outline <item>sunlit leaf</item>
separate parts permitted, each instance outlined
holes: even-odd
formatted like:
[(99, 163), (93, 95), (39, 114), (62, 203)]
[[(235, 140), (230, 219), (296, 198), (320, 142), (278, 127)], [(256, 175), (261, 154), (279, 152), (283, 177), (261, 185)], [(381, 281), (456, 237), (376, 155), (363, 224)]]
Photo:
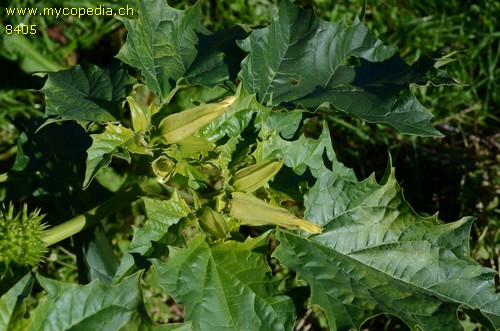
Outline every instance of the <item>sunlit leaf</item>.
[(122, 61), (140, 70), (148, 86), (162, 101), (166, 100), (171, 90), (175, 87), (177, 80), (184, 76), (187, 70), (196, 57), (198, 52), (196, 48), (198, 41), (198, 30), (201, 29), (200, 20), (201, 11), (199, 5), (191, 7), (185, 11), (172, 8), (163, 0), (140, 1), (139, 10), (139, 18), (136, 20), (121, 18), (129, 33), (125, 44), (117, 56)]
[(169, 232), (170, 227), (178, 223), (182, 218), (187, 216), (191, 212), (189, 207), (183, 199), (175, 192), (169, 200), (165, 201), (146, 197), (141, 197), (144, 202), (148, 220), (143, 227), (133, 226), (134, 233), (132, 241), (129, 246), (114, 277), (114, 282), (134, 271), (138, 268), (136, 259), (140, 256), (144, 258), (144, 260), (152, 255), (155, 246), (171, 244), (175, 243), (175, 239), (173, 234)]
[(249, 37), (239, 43), (243, 50), (249, 53), (242, 63), (242, 69), (239, 76), (245, 90), (250, 93), (256, 93), (259, 101), (267, 105), (294, 107), (301, 105), (313, 110), (327, 103), (340, 110), (371, 122), (388, 123), (404, 133), (426, 136), (442, 136), (439, 132), (430, 125), (431, 114), (418, 102), (409, 89), (409, 85), (415, 83), (425, 83), (426, 72), (435, 69), (431, 66), (410, 66), (400, 59), (395, 49), (384, 45), (370, 34), (368, 28), (357, 19), (351, 26), (341, 23), (332, 23), (321, 20), (311, 11), (305, 11), (287, 1), (282, 1), (279, 10), (268, 27), (254, 30)]
[(121, 119), (120, 111), (121, 103), (132, 90), (132, 87), (136, 80), (128, 75), (127, 71), (120, 68), (116, 63), (107, 68), (102, 69), (83, 60), (82, 63), (67, 70), (50, 73), (44, 86), (41, 90), (45, 95), (46, 99), (45, 116), (66, 120), (101, 121), (116, 121)]
[(88, 186), (91, 180), (95, 177), (99, 170), (106, 167), (111, 163), (112, 157), (117, 157), (125, 160), (130, 163), (131, 159), (130, 153), (146, 154), (150, 153), (142, 137), (131, 130), (122, 126), (121, 124), (115, 124), (109, 123), (106, 127), (103, 133), (91, 135), (93, 142), (91, 146), (88, 150), (87, 165), (84, 184), (83, 183), (84, 188)]
[(114, 331), (126, 328), (136, 331), (143, 322), (149, 320), (147, 314), (139, 309), (142, 304), (142, 293), (139, 282), (140, 272), (124, 279), (121, 283), (111, 286), (102, 285), (98, 280), (85, 285), (70, 284), (57, 281), (38, 275), (37, 279), (48, 295), (41, 303), (37, 310), (28, 330), (68, 330), (72, 329), (91, 330), (105, 330)]
[(308, 138), (303, 135), (296, 140), (286, 140), (281, 138), (278, 131), (273, 132), (267, 139), (259, 143), (254, 154), (258, 161), (269, 159), (283, 159), (286, 166), (291, 167), (296, 174), (302, 175), (308, 168), (314, 177), (318, 176), (319, 172), (324, 166), (325, 162), (334, 164), (335, 169), (346, 176), (354, 178), (354, 172), (337, 160), (332, 144), (329, 132), (327, 127), (323, 126), (322, 134), (316, 139)]
[(24, 301), (29, 295), (34, 281), (33, 274), (28, 273), (5, 293), (0, 298), (0, 330), (19, 330), (24, 328), (28, 321), (24, 316), (26, 312), (26, 307)]
[(192, 322), (193, 330), (237, 330), (242, 329), (263, 330), (289, 330), (293, 327), (295, 310), (290, 298), (279, 293), (277, 280), (270, 275), (270, 270), (265, 259), (265, 252), (267, 248), (267, 234), (255, 239), (248, 239), (243, 243), (230, 241), (219, 244), (209, 245), (203, 236), (196, 237), (188, 242), (188, 247), (183, 249), (173, 248), (167, 263), (163, 263), (158, 260), (153, 260), (153, 264), (158, 274), (160, 286), (170, 293), (178, 303), (185, 304), (185, 319)]
[(346, 330), (359, 328), (366, 319), (381, 313), (388, 313), (398, 316), (414, 330), (418, 326), (424, 330), (441, 330), (445, 324), (447, 330), (463, 330), (456, 316), (458, 308), (466, 307), (482, 311), (478, 315), (485, 321), (484, 325), (500, 325), (500, 296), (495, 293), (494, 270), (483, 267), (469, 259), (468, 240), (472, 218), (464, 218), (454, 223), (440, 224), (436, 216), (424, 217), (417, 215), (403, 198), (402, 192), (391, 169), (379, 185), (372, 176), (360, 182), (344, 177), (335, 171), (323, 169), (315, 185), (305, 196), (305, 217), (323, 226), (323, 233), (307, 237), (279, 230), (277, 235), (280, 245), (274, 254), (282, 263), (293, 270), (311, 286), (311, 304), (317, 304), (324, 308), (330, 324), (330, 330)]

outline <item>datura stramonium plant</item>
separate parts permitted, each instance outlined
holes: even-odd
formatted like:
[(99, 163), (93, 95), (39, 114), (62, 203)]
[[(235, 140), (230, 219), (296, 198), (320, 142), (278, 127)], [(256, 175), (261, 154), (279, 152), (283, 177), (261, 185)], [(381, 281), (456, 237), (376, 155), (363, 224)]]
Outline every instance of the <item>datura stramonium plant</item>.
[(42, 239), (42, 234), (47, 226), (41, 222), (45, 215), (40, 215), (40, 210), (36, 209), (28, 213), (27, 205), (23, 205), (22, 210), (16, 212), (13, 205), (9, 203), (9, 206), (2, 205), (0, 208), (0, 280), (7, 276), (14, 276), (15, 270), (23, 270), (37, 265), (43, 260), (43, 256), (47, 251), (47, 245)]

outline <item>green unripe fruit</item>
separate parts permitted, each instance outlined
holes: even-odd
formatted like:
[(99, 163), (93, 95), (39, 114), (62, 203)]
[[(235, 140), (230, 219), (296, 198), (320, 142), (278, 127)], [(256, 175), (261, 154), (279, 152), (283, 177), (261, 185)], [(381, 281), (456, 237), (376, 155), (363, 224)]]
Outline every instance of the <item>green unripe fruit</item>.
[(13, 277), (13, 270), (27, 268), (35, 266), (43, 260), (43, 256), (47, 251), (46, 245), (42, 239), (42, 233), (47, 226), (41, 222), (45, 215), (39, 215), (40, 211), (37, 209), (28, 214), (27, 205), (24, 205), (22, 210), (17, 213), (14, 212), (14, 208), (11, 203), (7, 209), (4, 205), (0, 210), (0, 278), (4, 278), (8, 273)]

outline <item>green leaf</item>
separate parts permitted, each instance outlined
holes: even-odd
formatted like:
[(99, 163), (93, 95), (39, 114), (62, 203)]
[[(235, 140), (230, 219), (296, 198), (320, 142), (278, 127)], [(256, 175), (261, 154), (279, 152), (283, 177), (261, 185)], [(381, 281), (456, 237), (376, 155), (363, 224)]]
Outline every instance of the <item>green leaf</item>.
[(427, 71), (435, 69), (431, 66), (409, 66), (396, 55), (396, 49), (384, 45), (369, 33), (368, 28), (357, 19), (350, 27), (342, 23), (330, 23), (322, 20), (315, 16), (312, 11), (305, 11), (287, 1), (282, 1), (279, 10), (268, 27), (253, 31), (249, 37), (239, 43), (241, 48), (249, 53), (242, 63), (242, 69), (239, 76), (247, 93), (256, 93), (259, 101), (269, 105), (297, 106), (302, 105), (311, 110), (315, 110), (327, 102), (338, 109), (371, 122), (379, 122), (388, 123), (404, 133), (428, 136), (442, 136), (429, 123), (431, 115), (416, 99), (408, 88), (411, 83), (423, 83)]
[(130, 152), (141, 154), (148, 154), (149, 151), (143, 137), (129, 129), (124, 127), (120, 124), (107, 123), (104, 133), (90, 135), (93, 141), (91, 146), (87, 151), (87, 165), (83, 187), (86, 188), (101, 169), (107, 167), (111, 162), (113, 156), (123, 159), (130, 163), (131, 159)]
[(360, 183), (325, 168), (321, 171), (316, 184), (305, 196), (305, 218), (323, 226), (323, 233), (305, 238), (297, 234), (279, 231), (277, 235), (280, 245), (273, 255), (311, 285), (311, 304), (317, 304), (324, 308), (330, 324), (330, 330), (341, 330), (358, 329), (365, 320), (378, 314), (386, 313), (398, 316), (415, 331), (418, 326), (424, 330), (442, 330), (444, 324), (447, 330), (463, 330), (456, 316), (457, 309), (464, 307), (481, 310), (485, 325), (493, 323), (496, 327), (500, 327), (500, 295), (495, 293), (494, 279), (495, 271), (481, 266), (470, 259), (468, 241), (472, 218), (464, 218), (454, 223), (444, 224), (439, 223), (436, 216), (422, 217), (416, 214), (404, 199), (402, 192), (391, 169), (379, 185), (373, 175)]
[(224, 145), (218, 146), (216, 150), (218, 155), (218, 159), (213, 161), (214, 165), (219, 169), (221, 173), (221, 177), (223, 178), (225, 183), (229, 182), (231, 175), (231, 170), (229, 165), (233, 162), (233, 154), (237, 149), (238, 141), (238, 137), (230, 137)]
[(204, 28), (200, 23), (201, 12), (199, 4), (184, 10), (178, 10), (171, 7), (163, 0), (143, 1), (140, 4), (139, 16), (137, 20), (121, 18), (129, 32), (126, 43), (117, 56), (122, 61), (140, 70), (149, 88), (164, 102), (170, 99), (171, 93), (182, 78), (186, 78), (189, 84), (195, 84), (214, 87), (222, 84), (234, 88), (241, 61), (245, 55), (237, 45), (236, 41), (247, 37), (247, 32), (239, 26), (213, 33)]
[[(429, 83), (438, 85), (455, 83), (447, 74), (434, 68), (435, 60), (424, 56), (411, 66), (405, 63), (398, 55), (394, 56), (382, 62), (371, 62), (361, 59), (358, 67), (340, 68), (336, 79), (343, 82), (338, 86), (334, 86), (317, 89), (312, 93), (293, 102), (309, 108), (316, 108), (326, 101), (330, 102), (336, 109), (325, 109), (325, 111), (332, 111), (341, 110), (359, 117), (369, 122), (384, 123), (390, 124), (403, 133), (424, 136), (444, 136), (429, 124), (431, 115), (418, 101), (409, 88), (410, 84), (417, 84), (424, 85)], [(346, 89), (344, 85), (351, 85), (350, 89)]]
[(137, 20), (133, 20), (122, 17), (121, 19), (128, 30), (127, 40), (117, 56), (120, 60), (141, 71), (147, 85), (161, 101), (167, 100), (171, 91), (175, 86), (177, 81), (184, 76), (186, 72), (195, 59), (198, 53), (196, 46), (198, 42), (198, 30), (202, 29), (200, 23), (201, 10), (198, 4), (184, 11), (172, 8), (163, 0), (141, 0), (139, 6), (139, 16)]
[(126, 174), (117, 173), (119, 172), (111, 167), (103, 168), (97, 173), (95, 178), (97, 182), (111, 192), (116, 192), (120, 190), (124, 185), (129, 177), (130, 174), (124, 173)]
[(259, 135), (266, 137), (270, 136), (275, 130), (279, 130), (280, 136), (286, 139), (291, 139), (295, 134), (299, 128), (301, 124), (302, 116), (302, 111), (298, 110), (292, 111), (265, 111), (257, 113), (256, 124), (257, 127), (260, 127), (260, 131)]
[(387, 46), (383, 46), (380, 41), (370, 35), (367, 27), (358, 21), (348, 28), (344, 23), (330, 23), (317, 18), (312, 11), (306, 11), (288, 1), (281, 1), (278, 14), (274, 15), (270, 25), (266, 28), (253, 30), (252, 34), (240, 43), (240, 47), (249, 54), (243, 61), (240, 76), (246, 90), (257, 94), (258, 99), (265, 104), (269, 103), (276, 105), (284, 102), (288, 102), (312, 93), (319, 86), (324, 86), (334, 78), (334, 73), (344, 62), (348, 56), (357, 56), (377, 61), (382, 61), (392, 56), (396, 50)]
[(257, 102), (254, 95), (249, 95), (240, 90), (239, 89), (236, 94), (237, 98), (230, 106), (229, 110), (216, 119), (211, 122), (200, 130), (200, 136), (209, 140), (210, 141), (215, 142), (225, 136), (228, 136), (234, 138), (238, 138), (250, 123), (254, 113), (258, 111), (269, 111), (268, 109)]
[(137, 273), (126, 278), (119, 284), (112, 286), (101, 285), (98, 280), (85, 285), (70, 284), (57, 281), (37, 275), (37, 280), (49, 295), (41, 302), (30, 325), (28, 330), (105, 330), (113, 331), (120, 330), (138, 330), (141, 323), (148, 323), (149, 319), (146, 313), (140, 310), (142, 304), (142, 293), (139, 282), (141, 273)]
[(210, 33), (199, 34), (199, 42), (197, 46), (198, 53), (194, 61), (186, 73), (186, 77), (189, 83), (202, 85), (210, 87), (214, 87), (222, 84), (234, 88), (238, 72), (240, 69), (240, 64), (245, 55), (237, 45), (235, 41), (246, 38), (247, 33), (242, 27), (238, 26), (229, 29)]
[(178, 303), (185, 304), (185, 320), (192, 322), (193, 330), (240, 330), (244, 329), (261, 330), (292, 330), (294, 322), (295, 310), (290, 298), (279, 293), (277, 289), (277, 280), (270, 276), (270, 270), (266, 262), (267, 240), (268, 234), (254, 239), (247, 239), (244, 243), (229, 241), (220, 244), (210, 245), (206, 242), (204, 236), (198, 236), (189, 241), (186, 249), (172, 248), (168, 262), (164, 264), (156, 259), (152, 261), (158, 276), (160, 286), (171, 294)]
[(133, 85), (136, 81), (133, 77), (129, 76), (126, 70), (120, 69), (117, 63), (113, 63), (109, 68), (102, 69), (83, 60), (81, 64), (66, 70), (48, 74), (48, 78), (44, 86), (41, 90), (45, 95), (46, 100), (45, 117), (52, 116), (62, 120), (95, 121), (116, 121), (121, 119), (120, 111), (122, 102), (132, 90)]
[(34, 281), (33, 274), (28, 273), (5, 293), (0, 298), (0, 330), (10, 331), (11, 330), (19, 330), (24, 329), (25, 325), (28, 321), (23, 318), (26, 308), (24, 303), (24, 299), (29, 296)]
[(324, 123), (321, 135), (316, 139), (308, 138), (302, 135), (297, 140), (291, 141), (286, 140), (280, 137), (279, 131), (273, 131), (271, 135), (257, 145), (257, 149), (254, 153), (257, 162), (274, 159), (283, 159), (286, 166), (292, 168), (296, 174), (302, 175), (308, 168), (314, 177), (318, 176), (320, 171), (324, 166), (325, 162), (332, 162), (336, 170), (348, 177), (355, 178), (354, 172), (336, 159), (327, 125)]
[(177, 223), (184, 217), (188, 216), (191, 212), (189, 207), (183, 199), (178, 194), (176, 190), (170, 199), (166, 201), (145, 197), (141, 197), (144, 202), (148, 220), (143, 228), (133, 226), (134, 233), (132, 240), (122, 260), (118, 270), (114, 276), (114, 282), (129, 274), (137, 269), (136, 262), (137, 256), (148, 257), (152, 255), (155, 245), (160, 243), (164, 245), (175, 243), (175, 238), (172, 238), (173, 234), (169, 233), (169, 228)]
[(87, 272), (83, 279), (90, 281), (97, 279), (99, 279), (102, 284), (109, 284), (111, 281), (117, 270), (119, 265), (119, 261), (117, 257), (113, 252), (113, 248), (101, 225), (100, 224), (92, 229), (86, 231), (92, 231), (92, 239), (84, 243), (82, 260), (86, 268), (80, 268), (79, 271), (80, 276), (83, 272)]
[[(176, 165), (175, 171), (176, 175), (181, 175), (187, 179), (187, 184), (192, 188), (196, 190), (207, 185), (205, 183), (209, 177), (203, 169), (204, 167), (200, 162), (196, 160), (192, 161), (182, 158), (184, 159), (179, 159)], [(168, 155), (177, 158), (169, 153)]]

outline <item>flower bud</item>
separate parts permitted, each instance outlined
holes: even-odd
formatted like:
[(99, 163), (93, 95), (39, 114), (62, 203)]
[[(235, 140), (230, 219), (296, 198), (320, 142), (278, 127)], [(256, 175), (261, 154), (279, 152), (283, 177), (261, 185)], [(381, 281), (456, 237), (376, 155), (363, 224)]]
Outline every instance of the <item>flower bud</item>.
[(142, 132), (146, 131), (150, 123), (149, 124), (149, 119), (146, 114), (147, 112), (145, 113), (140, 106), (132, 96), (127, 96), (126, 99), (128, 103), (131, 112), (131, 116), (133, 129), (136, 132)]
[(208, 207), (204, 207), (201, 214), (199, 223), (202, 229), (208, 233), (216, 237), (221, 238), (225, 238), (229, 230), (228, 224), (221, 214), (215, 211)]
[(181, 153), (192, 153), (209, 152), (215, 149), (215, 144), (203, 138), (198, 137), (193, 135), (191, 135), (186, 138), (178, 142), (178, 148)]
[(284, 208), (272, 205), (249, 194), (241, 192), (233, 192), (228, 204), (229, 211), (229, 215), (243, 222), (241, 224), (257, 226), (268, 225), (275, 225), (289, 229), (298, 229), (306, 231), (312, 234), (321, 233), (322, 229), (319, 225), (298, 217)]
[(272, 178), (276, 175), (281, 168), (283, 164), (283, 160), (268, 160), (252, 165), (251, 165), (237, 171), (234, 175), (232, 179), (234, 189), (238, 191), (249, 192), (253, 192), (263, 186)]
[(230, 96), (219, 102), (200, 105), (183, 111), (178, 113), (172, 114), (166, 117), (160, 122), (159, 127), (162, 136), (166, 143), (171, 144), (176, 143), (190, 136), (201, 128), (225, 113), (236, 99), (236, 96)]

